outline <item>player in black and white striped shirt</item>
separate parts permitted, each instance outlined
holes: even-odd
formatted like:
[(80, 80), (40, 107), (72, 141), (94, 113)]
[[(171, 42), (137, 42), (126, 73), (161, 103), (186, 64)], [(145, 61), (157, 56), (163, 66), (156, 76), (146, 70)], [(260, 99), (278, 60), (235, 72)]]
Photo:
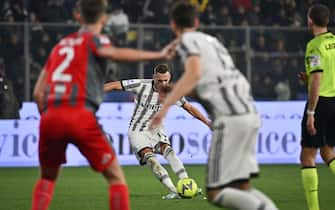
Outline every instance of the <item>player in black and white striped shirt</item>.
[[(128, 132), (128, 137), (132, 146), (141, 165), (148, 164), (155, 175), (170, 192), (169, 194), (163, 197), (163, 199), (172, 199), (179, 198), (179, 196), (176, 192), (176, 189), (165, 168), (160, 164), (155, 155), (155, 153), (161, 154), (169, 163), (179, 179), (188, 178), (188, 175), (181, 161), (175, 153), (170, 145), (170, 142), (162, 126), (158, 127), (154, 130), (149, 130), (149, 123), (154, 115), (161, 107), (162, 94), (158, 94), (158, 89), (166, 87), (169, 83), (171, 78), (171, 73), (167, 64), (160, 64), (155, 67), (154, 72), (153, 79), (142, 79), (124, 80), (105, 84), (104, 91), (110, 91), (116, 89), (120, 90), (131, 91), (136, 95), (135, 100), (135, 107), (130, 124)], [(175, 104), (183, 108), (196, 118), (210, 126), (209, 120), (205, 117), (183, 97), (175, 103)]]
[(249, 180), (259, 172), (255, 148), (257, 133), (260, 126), (260, 119), (253, 105), (253, 99), (250, 93), (250, 85), (244, 76), (235, 66), (226, 48), (214, 37), (204, 33), (196, 31), (199, 21), (196, 8), (187, 2), (178, 2), (172, 7), (171, 16), (171, 28), (179, 40), (178, 53), (181, 57), (185, 69), (184, 73), (164, 102), (162, 108), (153, 118), (150, 127), (154, 128), (160, 125), (170, 106), (183, 96), (194, 90), (200, 101), (206, 108), (212, 120), (213, 137), (208, 161), (207, 182), (207, 190), (208, 200), (217, 206), (234, 209), (245, 210), (277, 210), (275, 204), (265, 195), (256, 189), (251, 187)]

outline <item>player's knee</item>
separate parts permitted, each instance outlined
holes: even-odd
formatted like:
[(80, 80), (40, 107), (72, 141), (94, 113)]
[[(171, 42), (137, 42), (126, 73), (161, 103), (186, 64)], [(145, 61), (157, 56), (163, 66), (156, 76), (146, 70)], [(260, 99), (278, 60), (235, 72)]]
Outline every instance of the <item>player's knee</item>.
[(175, 153), (172, 147), (171, 146), (166, 144), (166, 145), (162, 151), (162, 156), (163, 154), (164, 158), (167, 158), (168, 155), (173, 155), (174, 157)]
[(156, 159), (156, 158), (155, 154), (151, 151), (149, 152), (147, 152), (139, 155), (141, 155), (141, 160), (142, 158), (141, 162), (146, 163), (152, 163), (152, 164), (157, 162)]
[(103, 176), (104, 176), (109, 184), (126, 184), (126, 181), (122, 170), (118, 162), (117, 161), (113, 161), (104, 171), (102, 171)]
[(154, 151), (150, 148), (147, 147), (142, 149), (138, 152), (138, 155), (143, 159), (145, 158), (143, 157), (147, 154), (152, 154), (153, 152)]
[(334, 147), (324, 146), (326, 147), (322, 147), (320, 150), (320, 154), (322, 158), (324, 161), (324, 162), (328, 163), (335, 158), (335, 154), (333, 148)]
[(300, 156), (300, 159), (302, 167), (311, 167), (315, 165), (315, 159), (314, 157), (306, 156)]
[(161, 143), (158, 145), (156, 146), (159, 146), (160, 155), (161, 153), (163, 155), (165, 150), (169, 147), (170, 147), (170, 145), (166, 143)]
[(316, 148), (314, 152), (314, 149), (309, 149), (311, 148), (305, 149), (303, 147), (302, 153), (301, 151), (300, 158), (301, 166), (304, 167), (311, 167), (315, 166), (316, 150)]
[(327, 163), (331, 158), (331, 157), (328, 152), (320, 152), (321, 158), (322, 156), (323, 161)]

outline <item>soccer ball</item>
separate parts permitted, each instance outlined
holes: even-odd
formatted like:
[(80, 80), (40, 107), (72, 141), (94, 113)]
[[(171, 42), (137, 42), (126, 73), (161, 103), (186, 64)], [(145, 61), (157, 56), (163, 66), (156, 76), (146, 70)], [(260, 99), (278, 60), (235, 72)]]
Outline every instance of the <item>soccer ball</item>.
[(196, 196), (198, 190), (198, 186), (194, 179), (188, 178), (184, 178), (186, 179), (180, 179), (177, 184), (177, 191), (180, 196), (186, 198), (192, 198)]

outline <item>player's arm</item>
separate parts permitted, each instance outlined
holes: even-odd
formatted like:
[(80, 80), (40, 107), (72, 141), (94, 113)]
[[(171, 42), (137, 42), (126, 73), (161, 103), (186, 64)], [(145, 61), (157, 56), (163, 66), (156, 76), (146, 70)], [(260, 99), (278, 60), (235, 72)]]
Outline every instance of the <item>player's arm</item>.
[(192, 104), (188, 102), (185, 102), (182, 107), (189, 113), (196, 118), (201, 121), (209, 127), (211, 127), (211, 123), (210, 120), (207, 119), (196, 107), (192, 106)]
[(46, 85), (47, 75), (47, 71), (46, 71), (43, 69), (40, 73), (37, 81), (34, 88), (33, 97), (35, 101), (37, 104), (38, 108), (40, 112), (40, 114), (43, 108), (44, 104), (43, 105), (44, 92)]
[(316, 108), (318, 101), (319, 97), (320, 85), (322, 77), (322, 73), (325, 68), (324, 67), (323, 55), (319, 47), (312, 44), (308, 44), (307, 47), (306, 51), (305, 68), (309, 76), (309, 78), (306, 77), (306, 81), (308, 81), (308, 98), (307, 111), (310, 112), (314, 112)]
[(98, 54), (99, 56), (114, 60), (123, 61), (138, 61), (162, 59), (164, 58), (164, 54), (161, 52), (134, 50), (136, 49), (126, 48), (107, 47), (103, 47), (99, 49), (98, 50)]
[(175, 52), (176, 42), (172, 42), (160, 51), (149, 51), (139, 50), (128, 48), (119, 48), (110, 46), (97, 49), (97, 54), (102, 57), (114, 60), (123, 61), (138, 61), (155, 60), (166, 59), (170, 59), (174, 56)]
[(201, 67), (200, 56), (198, 55), (190, 55), (185, 61), (184, 67), (185, 71), (184, 73), (180, 79), (175, 85), (172, 91), (167, 97), (164, 101), (162, 109), (154, 116), (152, 121), (151, 122), (150, 127), (152, 128), (157, 126), (161, 124), (163, 119), (167, 113), (168, 109), (179, 100), (182, 96), (186, 95), (191, 92), (194, 87), (195, 87), (197, 82), (200, 78), (201, 74)]
[(307, 129), (310, 135), (315, 135), (317, 131), (315, 127), (315, 120), (314, 115), (315, 111), (319, 98), (320, 85), (322, 77), (322, 71), (317, 71), (310, 74), (310, 78), (309, 83), (310, 81), (308, 96), (307, 113), (307, 124), (306, 122)]
[(109, 82), (104, 84), (104, 92), (108, 92), (114, 90), (123, 90), (123, 88), (121, 82), (122, 81), (117, 81), (113, 82)]
[(324, 69), (324, 64), (322, 52), (320, 51), (319, 47), (315, 47), (314, 45), (308, 45), (307, 48), (307, 53), (305, 61), (305, 66), (306, 70), (309, 74), (308, 83), (308, 92), (307, 113), (306, 111), (307, 117), (307, 121), (306, 123), (307, 129), (310, 135), (315, 135), (316, 133), (314, 113), (319, 99), (320, 85), (322, 77), (322, 73), (325, 68)]
[(307, 110), (312, 111), (314, 112), (316, 108), (318, 101), (319, 97), (320, 85), (322, 77), (322, 71), (316, 71), (310, 74), (310, 84), (308, 96), (308, 103)]

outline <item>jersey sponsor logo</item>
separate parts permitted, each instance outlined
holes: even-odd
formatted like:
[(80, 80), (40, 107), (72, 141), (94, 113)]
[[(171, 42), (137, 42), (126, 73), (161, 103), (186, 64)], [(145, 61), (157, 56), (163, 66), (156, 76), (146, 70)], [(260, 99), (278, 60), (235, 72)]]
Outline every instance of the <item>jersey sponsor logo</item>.
[(140, 103), (142, 104), (140, 105), (146, 109), (154, 111), (154, 112), (158, 112), (160, 110), (161, 106), (160, 104), (151, 104), (147, 102), (145, 103)]
[(319, 55), (311, 55), (309, 56), (310, 66), (313, 67), (320, 66), (321, 64), (321, 60)]
[(109, 41), (108, 37), (104, 36), (100, 36), (99, 39), (101, 43), (101, 44), (106, 45), (110, 44), (110, 39)]

